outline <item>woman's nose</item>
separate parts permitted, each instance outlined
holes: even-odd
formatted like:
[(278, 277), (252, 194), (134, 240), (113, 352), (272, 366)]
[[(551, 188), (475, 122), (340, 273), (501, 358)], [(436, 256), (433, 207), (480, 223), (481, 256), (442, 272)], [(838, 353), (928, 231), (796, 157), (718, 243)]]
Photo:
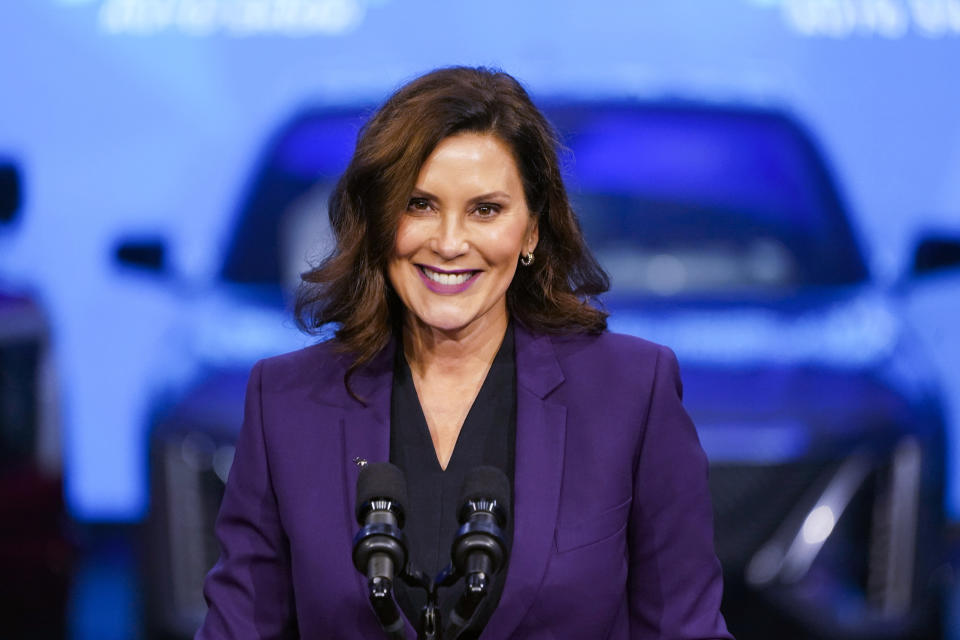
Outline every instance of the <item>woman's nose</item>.
[(462, 217), (454, 214), (441, 215), (433, 241), (433, 250), (441, 257), (445, 259), (452, 259), (467, 252), (468, 246), (467, 234)]

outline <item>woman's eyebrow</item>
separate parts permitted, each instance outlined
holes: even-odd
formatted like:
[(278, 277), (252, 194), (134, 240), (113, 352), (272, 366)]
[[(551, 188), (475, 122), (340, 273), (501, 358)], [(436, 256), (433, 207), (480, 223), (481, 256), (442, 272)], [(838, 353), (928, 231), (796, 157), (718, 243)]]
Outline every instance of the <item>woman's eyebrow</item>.
[[(468, 204), (474, 204), (481, 202), (495, 200), (506, 201), (508, 204), (511, 200), (511, 196), (507, 193), (499, 190), (478, 195), (473, 197), (468, 200)], [(411, 198), (421, 198), (437, 202), (442, 201), (439, 197), (429, 192), (419, 188), (414, 188), (411, 193)]]
[(499, 200), (508, 202), (512, 199), (508, 193), (501, 191), (495, 191), (476, 196), (468, 200), (469, 203), (474, 203), (495, 200)]
[(438, 199), (434, 195), (424, 190), (414, 187), (411, 193), (411, 197), (415, 197), (427, 199)]

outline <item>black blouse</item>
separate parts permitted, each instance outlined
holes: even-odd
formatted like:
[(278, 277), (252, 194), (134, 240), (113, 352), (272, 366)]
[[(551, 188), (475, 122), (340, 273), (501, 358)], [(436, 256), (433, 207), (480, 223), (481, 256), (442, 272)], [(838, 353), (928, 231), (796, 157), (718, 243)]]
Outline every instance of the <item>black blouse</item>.
[[(440, 467), (403, 349), (398, 347), (395, 362), (391, 406), (390, 461), (405, 472), (408, 488), (405, 529), (409, 544), (410, 562), (432, 578), (450, 562), (451, 545), (459, 525), (457, 518), (459, 493), (466, 473), (475, 466), (488, 465), (503, 469), (513, 487), (516, 425), (516, 375), (513, 330), (511, 323), (477, 396), (465, 419), (446, 470)], [(462, 634), (461, 638), (477, 638), (486, 625), (501, 596), (506, 574), (505, 566), (493, 582), (491, 590), (470, 628)], [(394, 583), (396, 599), (408, 619), (418, 628), (421, 609), (427, 603), (424, 589), (409, 587), (399, 580)], [(445, 625), (464, 588), (462, 578), (453, 586), (440, 590), (441, 623)], [(510, 513), (505, 531), (508, 550), (512, 543), (513, 521)]]

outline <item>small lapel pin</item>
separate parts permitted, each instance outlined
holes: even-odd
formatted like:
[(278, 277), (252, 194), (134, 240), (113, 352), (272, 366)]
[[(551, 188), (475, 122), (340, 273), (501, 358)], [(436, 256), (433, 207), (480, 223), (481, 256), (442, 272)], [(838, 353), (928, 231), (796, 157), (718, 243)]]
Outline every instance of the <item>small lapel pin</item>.
[(364, 458), (358, 456), (353, 458), (353, 461), (356, 466), (361, 469), (368, 464), (368, 460)]

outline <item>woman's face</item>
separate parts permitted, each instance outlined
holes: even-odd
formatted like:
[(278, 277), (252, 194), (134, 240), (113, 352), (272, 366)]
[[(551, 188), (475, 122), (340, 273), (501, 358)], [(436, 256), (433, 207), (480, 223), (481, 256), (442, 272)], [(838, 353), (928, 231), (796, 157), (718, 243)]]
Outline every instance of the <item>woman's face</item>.
[(426, 326), (446, 332), (501, 327), (506, 318), (506, 292), (515, 274), (520, 256), (534, 249), (538, 238), (536, 222), (527, 209), (521, 178), (509, 148), (494, 135), (463, 132), (440, 142), (423, 165), (405, 211), (401, 216), (392, 257), (388, 264), (388, 278), (411, 316)]

